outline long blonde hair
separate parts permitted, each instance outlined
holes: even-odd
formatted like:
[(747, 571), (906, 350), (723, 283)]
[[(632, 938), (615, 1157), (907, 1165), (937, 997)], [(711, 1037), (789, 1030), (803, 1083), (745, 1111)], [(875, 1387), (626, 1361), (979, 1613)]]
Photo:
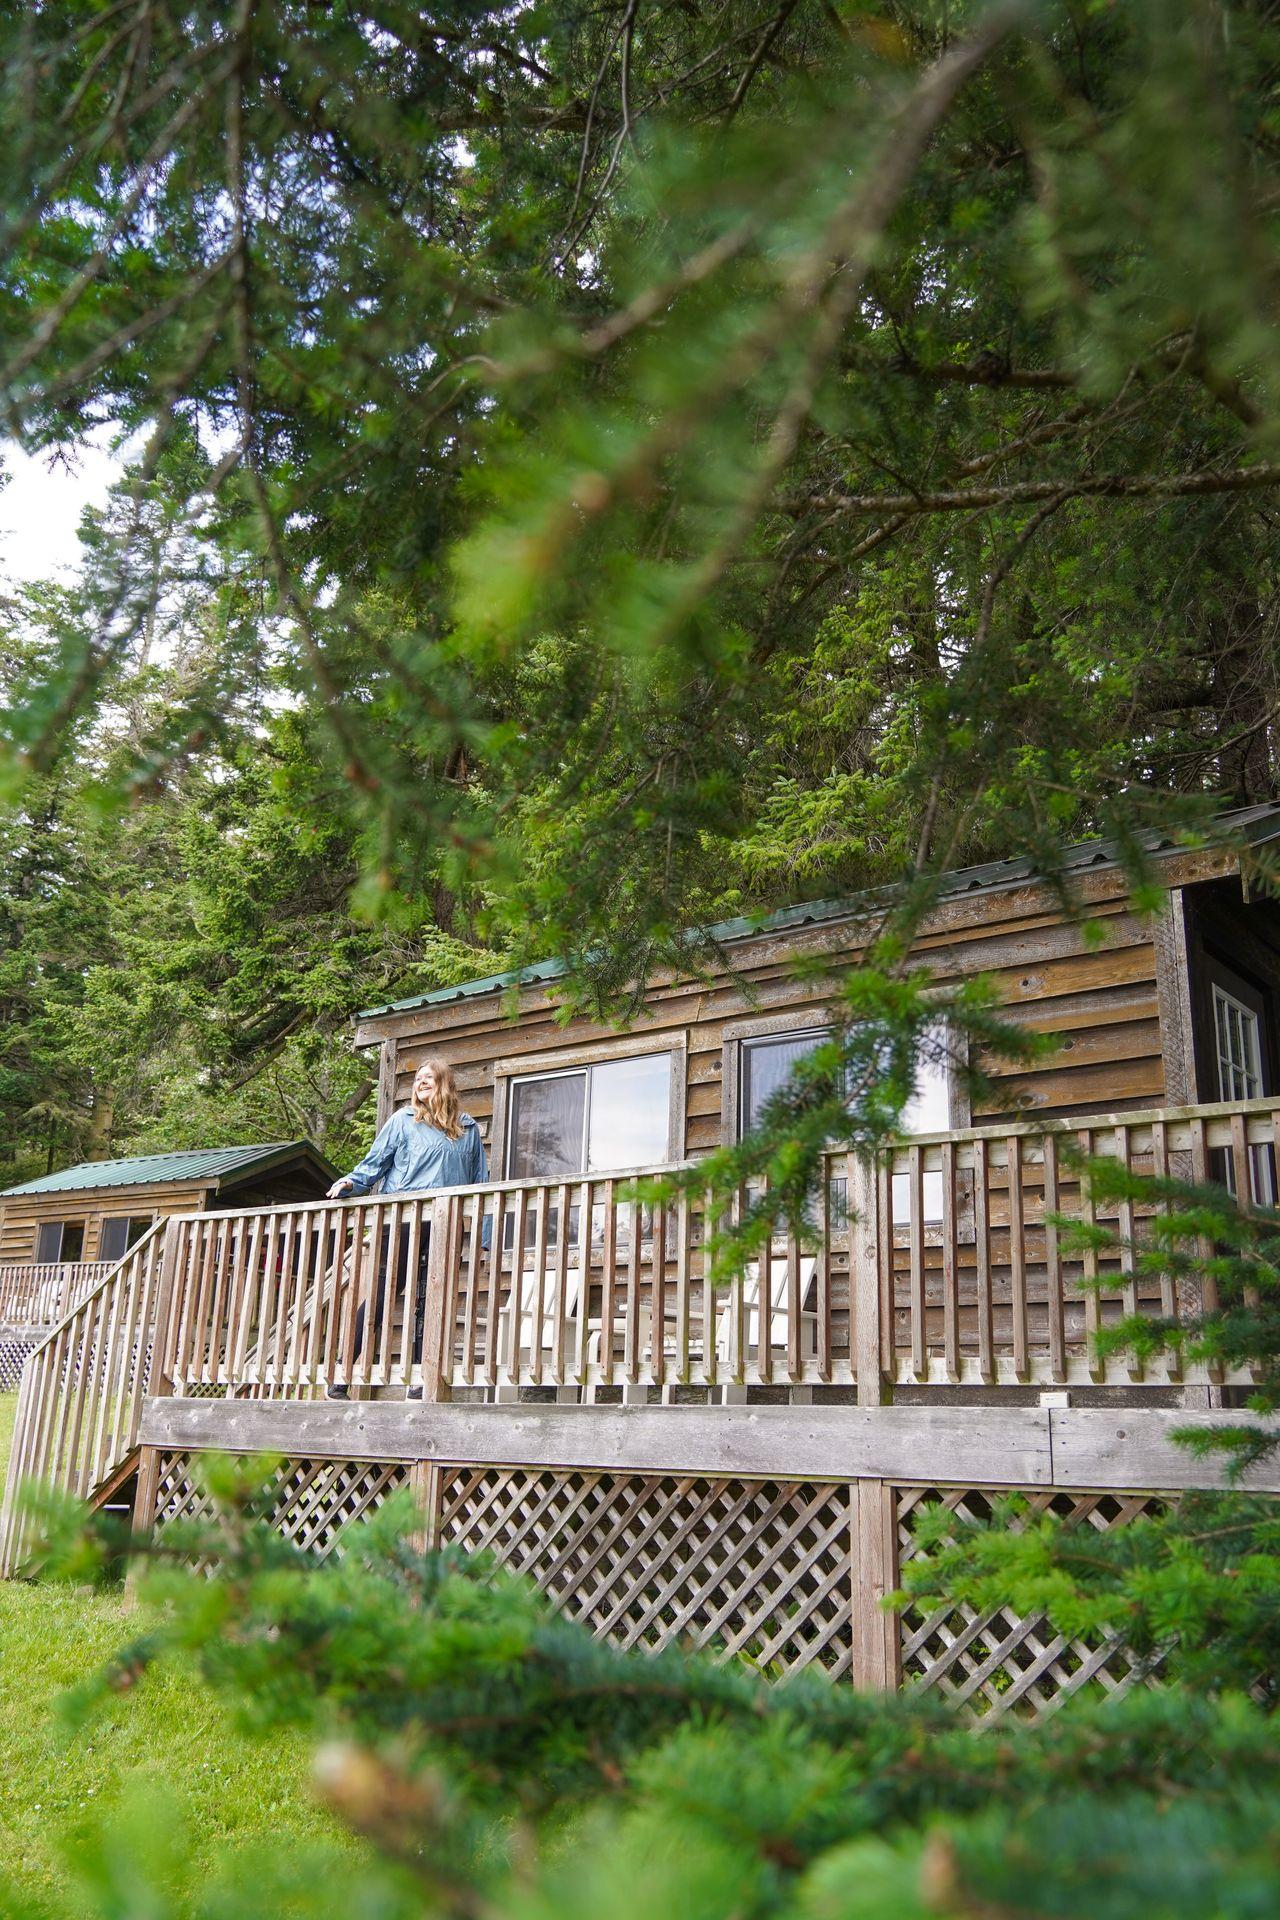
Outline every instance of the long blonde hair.
[(433, 1057), (420, 1062), (415, 1071), (415, 1078), (425, 1065), (433, 1073), (435, 1084), (433, 1094), (425, 1101), (420, 1101), (415, 1093), (412, 1097), (412, 1109), (415, 1121), (427, 1123), (455, 1141), (462, 1133), (459, 1095), (454, 1074), (450, 1064), (441, 1058)]

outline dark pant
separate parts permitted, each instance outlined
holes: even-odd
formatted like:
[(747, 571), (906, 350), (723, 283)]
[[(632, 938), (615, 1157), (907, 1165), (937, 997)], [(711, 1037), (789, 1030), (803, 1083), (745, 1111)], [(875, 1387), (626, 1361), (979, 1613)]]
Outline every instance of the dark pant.
[[(424, 1220), (420, 1232), (415, 1293), (413, 1361), (420, 1364), (423, 1356), (427, 1273), (430, 1235), (430, 1224)], [(373, 1306), (375, 1344), (379, 1342), (386, 1299), (390, 1226), (382, 1228), (377, 1278)], [(395, 1267), (396, 1298), (401, 1301), (406, 1295), (410, 1252), (411, 1228), (409, 1223), (402, 1221), (399, 1230)], [(355, 1326), (355, 1354), (363, 1355), (366, 1307), (362, 1302), (357, 1310)]]

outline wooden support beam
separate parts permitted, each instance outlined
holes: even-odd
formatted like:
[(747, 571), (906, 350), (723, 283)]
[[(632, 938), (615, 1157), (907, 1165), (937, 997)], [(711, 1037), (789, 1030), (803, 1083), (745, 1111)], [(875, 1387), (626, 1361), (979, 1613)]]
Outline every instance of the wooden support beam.
[(437, 1544), (440, 1496), (440, 1469), (433, 1461), (421, 1460), (414, 1462), (410, 1470), (409, 1485), (416, 1506), (422, 1518), (422, 1527), (410, 1536), (410, 1544), (416, 1552), (425, 1553), (432, 1550)]
[(852, 1678), (855, 1686), (868, 1691), (894, 1691), (901, 1685), (900, 1624), (898, 1615), (885, 1611), (880, 1602), (898, 1585), (896, 1495), (894, 1487), (884, 1479), (857, 1479), (852, 1489)]
[[(865, 1478), (966, 1486), (1174, 1490), (1224, 1486), (1222, 1464), (1194, 1458), (1170, 1436), (1188, 1421), (1185, 1409), (940, 1406), (668, 1407), (443, 1404), (189, 1399), (166, 1398), (146, 1402), (140, 1433), (142, 1444), (170, 1451), (205, 1450), (371, 1460), (506, 1465), (836, 1481)], [(1255, 1490), (1280, 1492), (1279, 1460), (1261, 1465), (1245, 1481)], [(1239, 1414), (1206, 1412), (1196, 1424), (1236, 1426)]]

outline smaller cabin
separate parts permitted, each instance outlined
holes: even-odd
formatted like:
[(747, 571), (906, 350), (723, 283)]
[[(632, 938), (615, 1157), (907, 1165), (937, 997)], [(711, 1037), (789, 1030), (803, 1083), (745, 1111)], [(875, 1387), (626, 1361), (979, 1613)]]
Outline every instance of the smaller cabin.
[(157, 1219), (181, 1213), (214, 1212), (322, 1198), (338, 1171), (308, 1140), (168, 1152), (80, 1164), (0, 1191), (0, 1264), (75, 1265), (118, 1261)]

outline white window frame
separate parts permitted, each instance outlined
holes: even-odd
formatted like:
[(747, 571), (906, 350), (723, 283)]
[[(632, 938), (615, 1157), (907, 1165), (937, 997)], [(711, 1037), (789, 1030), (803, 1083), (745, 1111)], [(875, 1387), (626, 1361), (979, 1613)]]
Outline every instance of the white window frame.
[(509, 1172), (514, 1087), (531, 1081), (586, 1074), (581, 1155), (584, 1171), (562, 1178), (569, 1180), (600, 1179), (629, 1169), (597, 1169), (588, 1175), (585, 1170), (591, 1111), (591, 1069), (623, 1059), (666, 1055), (670, 1058), (666, 1159), (655, 1164), (672, 1165), (683, 1159), (687, 1073), (687, 1034), (683, 1032), (634, 1036), (576, 1049), (499, 1061), (494, 1068), (495, 1091), (493, 1136), (503, 1180), (519, 1178)]
[[(1211, 982), (1214, 1048), (1219, 1099), (1226, 1101), (1263, 1097), (1266, 1076), (1262, 1052), (1262, 1017), (1256, 1009), (1248, 1005), (1216, 980)], [(1224, 1054), (1220, 1021), (1224, 1014), (1229, 1028), (1233, 1020), (1250, 1056), (1249, 1064), (1242, 1066)], [(1233, 1076), (1242, 1071), (1252, 1081), (1253, 1087), (1242, 1090), (1224, 1085), (1224, 1073)]]

